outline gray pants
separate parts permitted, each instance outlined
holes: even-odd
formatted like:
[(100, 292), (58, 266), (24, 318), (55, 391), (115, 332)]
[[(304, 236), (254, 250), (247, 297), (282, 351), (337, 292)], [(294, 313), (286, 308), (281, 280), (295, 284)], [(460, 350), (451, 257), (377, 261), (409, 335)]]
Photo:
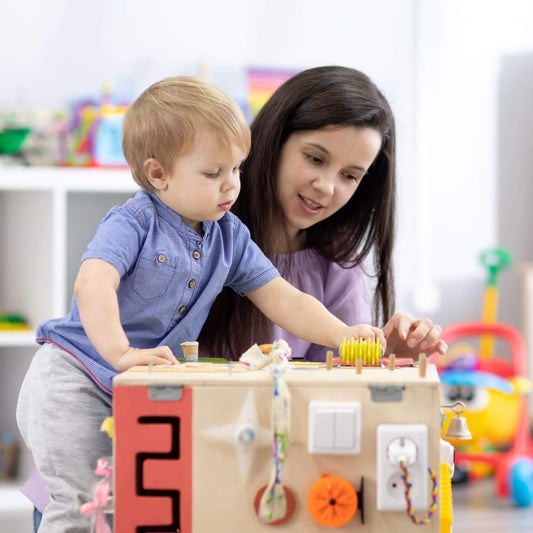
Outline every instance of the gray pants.
[(94, 475), (97, 458), (112, 455), (112, 443), (107, 434), (99, 431), (104, 419), (112, 414), (112, 398), (98, 387), (82, 365), (71, 355), (51, 344), (45, 344), (37, 352), (24, 379), (19, 396), (17, 408), (17, 422), (22, 435), (33, 456), (37, 468), (49, 492), (50, 500), (44, 511), (38, 533), (89, 533), (92, 518), (79, 514), (80, 504), (92, 499), (91, 490), (101, 478)]

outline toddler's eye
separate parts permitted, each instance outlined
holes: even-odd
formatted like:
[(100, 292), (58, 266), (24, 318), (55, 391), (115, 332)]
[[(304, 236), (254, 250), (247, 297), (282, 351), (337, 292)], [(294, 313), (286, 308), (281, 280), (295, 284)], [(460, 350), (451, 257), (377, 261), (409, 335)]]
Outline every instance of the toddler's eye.
[(207, 178), (211, 178), (212, 179), (216, 178), (220, 175), (220, 171), (218, 168), (218, 170), (211, 172), (205, 172), (204, 174)]

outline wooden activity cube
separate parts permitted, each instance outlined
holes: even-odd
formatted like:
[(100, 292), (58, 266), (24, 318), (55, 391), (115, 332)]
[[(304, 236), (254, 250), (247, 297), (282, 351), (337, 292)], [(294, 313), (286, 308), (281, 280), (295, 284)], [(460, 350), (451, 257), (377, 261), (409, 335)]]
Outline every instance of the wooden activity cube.
[[(115, 533), (168, 532), (194, 533), (229, 532), (261, 533), (278, 529), (288, 533), (326, 532), (332, 529), (315, 522), (307, 508), (307, 497), (311, 486), (325, 474), (342, 477), (352, 484), (359, 496), (359, 507), (354, 517), (346, 524), (336, 528), (340, 532), (440, 532), (440, 504), (430, 523), (421, 527), (414, 524), (404, 510), (378, 511), (377, 427), (384, 424), (417, 424), (427, 428), (427, 465), (440, 475), (440, 382), (434, 365), (428, 365), (426, 376), (421, 378), (417, 367), (402, 367), (390, 372), (387, 368), (363, 368), (361, 375), (351, 368), (290, 367), (285, 374), (291, 397), (291, 439), (283, 471), (283, 485), (291, 489), (295, 499), (294, 515), (279, 527), (259, 522), (253, 503), (258, 490), (269, 482), (271, 463), (271, 439), (253, 446), (245, 445), (237, 438), (243, 425), (251, 426), (256, 437), (270, 432), (273, 379), (268, 370), (247, 371), (239, 365), (174, 367), (135, 368), (117, 376), (114, 381)], [(311, 402), (354, 402), (360, 405), (360, 435), (349, 425), (330, 426), (327, 417), (323, 432), (320, 428), (309, 436), (309, 407)], [(332, 433), (342, 449), (344, 439), (359, 439), (360, 453), (309, 453), (308, 439), (331, 441)], [(230, 439), (214, 438), (211, 429), (225, 426)], [(426, 508), (415, 511), (418, 516), (427, 516)], [(314, 425), (324, 422), (317, 418)]]

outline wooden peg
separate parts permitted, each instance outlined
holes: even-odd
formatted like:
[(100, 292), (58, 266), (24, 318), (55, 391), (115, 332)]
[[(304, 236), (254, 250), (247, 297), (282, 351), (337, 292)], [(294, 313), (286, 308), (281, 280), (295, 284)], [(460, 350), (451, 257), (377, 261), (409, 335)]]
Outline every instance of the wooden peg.
[(388, 367), (389, 371), (391, 371), (395, 370), (395, 354), (391, 353), (389, 356), (388, 363)]
[(362, 358), (358, 357), (356, 360), (356, 374), (361, 374), (362, 372), (362, 365), (363, 363)]
[(333, 366), (333, 351), (329, 351), (329, 349), (326, 354), (326, 369), (328, 370), (332, 370)]
[(424, 353), (420, 353), (419, 356), (419, 362), (418, 360), (419, 366), (419, 376), (423, 378), (426, 376), (426, 371), (427, 363), (426, 354)]

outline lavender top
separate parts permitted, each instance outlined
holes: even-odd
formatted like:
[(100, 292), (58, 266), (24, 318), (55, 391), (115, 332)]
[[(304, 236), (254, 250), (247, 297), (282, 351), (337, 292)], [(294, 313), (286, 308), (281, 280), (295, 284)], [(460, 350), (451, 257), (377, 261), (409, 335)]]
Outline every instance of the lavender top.
[[(315, 297), (333, 314), (348, 325), (371, 323), (371, 307), (367, 285), (367, 277), (360, 267), (345, 269), (319, 255), (315, 250), (305, 249), (292, 254), (292, 268), (288, 276), (284, 274), (289, 258), (289, 254), (277, 254), (272, 258), (275, 265), (285, 278), (298, 289)], [(288, 342), (291, 347), (293, 357), (302, 357), (310, 361), (325, 361), (327, 347), (314, 344), (295, 337), (278, 326), (273, 325), (273, 339), (282, 338)]]

